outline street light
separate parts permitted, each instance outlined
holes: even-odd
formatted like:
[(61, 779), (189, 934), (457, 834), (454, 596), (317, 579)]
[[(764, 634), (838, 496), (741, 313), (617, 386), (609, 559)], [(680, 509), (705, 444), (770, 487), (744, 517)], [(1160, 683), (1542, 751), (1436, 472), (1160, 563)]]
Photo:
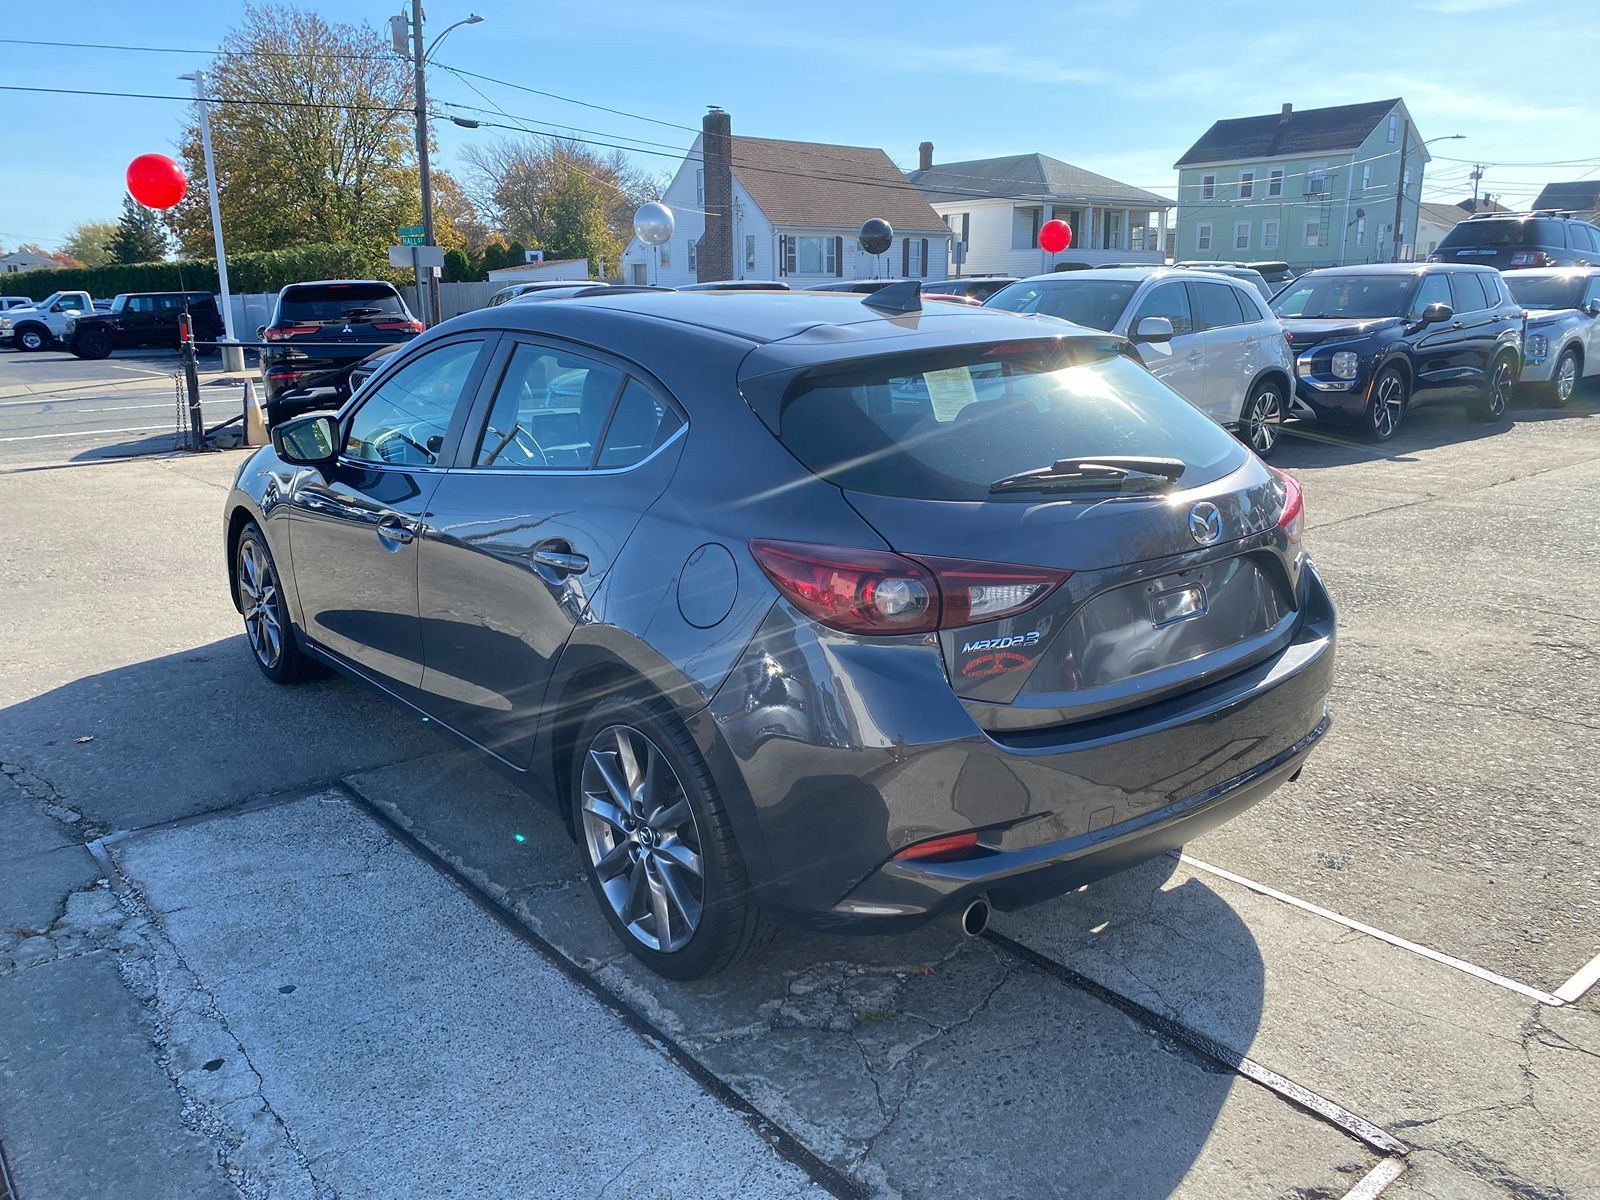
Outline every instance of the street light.
[[(422, 1), (412, 0), (409, 27), (409, 55), (413, 60), (415, 75), (415, 104), (416, 144), (419, 166), (424, 242), (428, 246), (435, 246), (435, 237), (430, 164), (427, 133), (425, 66), (446, 36), (458, 26), (480, 23), (484, 18), (474, 14), (449, 26), (439, 34), (430, 50), (424, 51)], [(429, 267), (425, 321), (430, 325), (437, 323), (440, 315), (438, 281)], [(391, 37), (396, 53), (407, 54), (407, 18), (403, 13), (391, 18)]]
[(237, 346), (235, 332), (214, 165), (207, 104), (204, 94), (204, 73), (199, 70), (179, 76), (180, 80), (193, 82), (198, 109), (203, 153), (220, 289), (225, 342), (220, 348), (224, 370), (238, 372), (244, 369), (243, 351)]

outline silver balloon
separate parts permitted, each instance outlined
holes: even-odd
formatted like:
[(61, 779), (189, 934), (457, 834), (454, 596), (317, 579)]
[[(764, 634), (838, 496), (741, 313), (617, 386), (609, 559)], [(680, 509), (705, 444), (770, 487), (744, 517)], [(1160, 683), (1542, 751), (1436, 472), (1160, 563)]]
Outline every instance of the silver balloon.
[(645, 244), (659, 246), (667, 243), (671, 239), (675, 226), (675, 219), (671, 209), (660, 202), (648, 202), (640, 207), (635, 214), (633, 226), (635, 234)]

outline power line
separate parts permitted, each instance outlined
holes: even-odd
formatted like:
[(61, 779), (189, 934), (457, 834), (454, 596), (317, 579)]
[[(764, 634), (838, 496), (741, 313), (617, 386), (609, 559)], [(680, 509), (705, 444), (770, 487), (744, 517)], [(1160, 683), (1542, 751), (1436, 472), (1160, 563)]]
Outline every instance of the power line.
[(393, 53), (357, 53), (330, 51), (298, 51), (230, 50), (149, 46), (141, 45), (92, 43), (11, 38), (0, 38), (0, 44), (28, 46), (207, 56), (226, 55), (289, 58), (321, 58), (370, 61), (396, 59)]
[(436, 62), (432, 64), (459, 74), (555, 100), (632, 119), (698, 134), (700, 130), (695, 127), (663, 120), (530, 87), (525, 85)]
[(183, 95), (9, 85), (0, 85), (0, 91), (156, 100), (174, 100), (189, 103), (197, 102), (231, 105), (286, 107), (332, 110), (375, 112), (395, 115), (412, 113), (413, 109), (408, 106), (396, 107), (330, 102), (302, 101), (279, 99), (218, 97), (199, 97)]

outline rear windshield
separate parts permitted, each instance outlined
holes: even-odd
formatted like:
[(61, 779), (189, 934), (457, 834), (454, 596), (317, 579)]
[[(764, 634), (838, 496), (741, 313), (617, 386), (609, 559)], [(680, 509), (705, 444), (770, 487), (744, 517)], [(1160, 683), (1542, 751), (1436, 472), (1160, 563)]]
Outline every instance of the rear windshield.
[(1132, 281), (1086, 278), (1081, 279), (1027, 280), (1011, 284), (986, 301), (986, 306), (1024, 313), (1039, 313), (1064, 319), (1086, 327), (1109, 331), (1118, 321), (1139, 284)]
[(1580, 276), (1530, 276), (1522, 272), (1511, 272), (1503, 280), (1516, 303), (1531, 309), (1561, 309), (1578, 307), (1586, 279)]
[(1417, 278), (1409, 274), (1364, 275), (1323, 275), (1311, 274), (1284, 287), (1272, 301), (1271, 308), (1279, 317), (1371, 319), (1404, 315), (1406, 309), (1406, 299)]
[(1460, 222), (1449, 231), (1440, 243), (1440, 247), (1458, 247), (1467, 246), (1486, 247), (1532, 245), (1565, 246), (1565, 240), (1561, 221), (1552, 219), (1531, 218), (1504, 220), (1468, 220)]
[(1178, 486), (1186, 488), (1222, 477), (1245, 461), (1240, 443), (1106, 340), (1088, 341), (1023, 343), (904, 355), (804, 378), (782, 406), (778, 437), (808, 470), (850, 490), (900, 497), (936, 500), (988, 500), (990, 484), (1008, 475), (1084, 455), (1174, 456), (1189, 465)]
[[(379, 315), (405, 316), (403, 302), (393, 287), (380, 283), (351, 283), (347, 284), (299, 285), (291, 287), (283, 293), (280, 303), (280, 318), (284, 321), (323, 321), (347, 318), (352, 315), (368, 316)], [(359, 309), (376, 309), (378, 313), (355, 313)]]

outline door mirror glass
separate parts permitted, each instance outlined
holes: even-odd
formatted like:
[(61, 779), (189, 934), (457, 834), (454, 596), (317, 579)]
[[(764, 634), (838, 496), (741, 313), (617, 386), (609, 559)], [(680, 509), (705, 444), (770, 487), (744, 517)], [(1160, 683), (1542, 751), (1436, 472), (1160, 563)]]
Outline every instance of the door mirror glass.
[(1420, 319), (1424, 324), (1441, 323), (1450, 321), (1454, 315), (1454, 311), (1451, 305), (1441, 302), (1434, 302), (1427, 305), (1422, 312)]
[(1173, 323), (1169, 318), (1158, 316), (1145, 316), (1138, 321), (1132, 340), (1139, 343), (1169, 343), (1174, 335)]
[(336, 457), (340, 448), (340, 440), (337, 419), (334, 414), (323, 413), (303, 416), (273, 427), (271, 436), (274, 448), (280, 458), (286, 462), (299, 465), (318, 465), (330, 462)]

